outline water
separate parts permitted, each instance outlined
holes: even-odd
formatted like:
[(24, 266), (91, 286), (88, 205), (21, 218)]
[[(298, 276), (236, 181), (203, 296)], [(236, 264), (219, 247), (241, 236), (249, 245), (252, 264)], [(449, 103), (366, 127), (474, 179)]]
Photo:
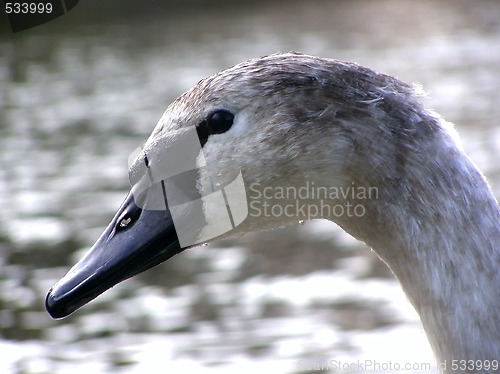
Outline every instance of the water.
[[(328, 222), (312, 222), (275, 232), (249, 235), (237, 240), (189, 250), (161, 266), (116, 287), (65, 320), (53, 322), (44, 311), (43, 300), (46, 292), (99, 236), (127, 192), (127, 156), (146, 139), (168, 103), (200, 79), (247, 58), (289, 50), (359, 62), (411, 82), (419, 81), (430, 94), (427, 104), (456, 124), (467, 152), (487, 176), (499, 197), (500, 171), (497, 161), (500, 151), (500, 129), (496, 126), (500, 111), (500, 5), (495, 1), (435, 1), (419, 2), (386, 0), (375, 2), (349, 1), (277, 2), (237, 7), (226, 4), (213, 10), (190, 8), (177, 11), (165, 5), (136, 18), (126, 14), (92, 17), (97, 8), (75, 7), (78, 17), (70, 20), (70, 14), (45, 26), (15, 35), (6, 32), (0, 36), (0, 317), (0, 373), (126, 373), (161, 372), (190, 369), (200, 372), (256, 372), (297, 373), (333, 369), (333, 364), (364, 362), (417, 364), (406, 372), (428, 372), (422, 364), (434, 362), (416, 315), (386, 268), (371, 252)], [(360, 366), (351, 366), (352, 372), (362, 372)], [(374, 372), (385, 372), (380, 365)]]

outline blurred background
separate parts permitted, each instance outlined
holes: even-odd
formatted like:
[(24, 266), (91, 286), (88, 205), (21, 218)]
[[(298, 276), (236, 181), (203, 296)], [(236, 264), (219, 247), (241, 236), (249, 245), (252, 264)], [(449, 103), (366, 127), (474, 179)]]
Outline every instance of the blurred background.
[(128, 191), (127, 156), (144, 142), (169, 103), (204, 77), (249, 58), (292, 50), (314, 55), (354, 61), (411, 82), (419, 82), (430, 95), (427, 104), (456, 125), (466, 151), (487, 176), (496, 194), (500, 197), (500, 126), (500, 2), (493, 0), (404, 0), (172, 1), (90, 0), (82, 2), (66, 15), (32, 29), (12, 34), (4, 13), (0, 14), (0, 356), (0, 372), (9, 374), (82, 373), (159, 373), (190, 369), (203, 373), (302, 373), (332, 369), (331, 363), (389, 362), (413, 365), (409, 373), (422, 373), (436, 365), (417, 316), (386, 267), (369, 249), (352, 239), (331, 223), (318, 221), (189, 250), (142, 275), (122, 283), (64, 320), (52, 321), (43, 308), (45, 293), (99, 237)]

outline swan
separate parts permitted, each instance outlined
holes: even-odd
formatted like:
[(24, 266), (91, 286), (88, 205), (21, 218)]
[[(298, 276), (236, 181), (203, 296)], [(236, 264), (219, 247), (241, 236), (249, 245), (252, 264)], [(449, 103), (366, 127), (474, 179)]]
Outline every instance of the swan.
[(108, 227), (90, 250), (46, 295), (46, 309), (53, 318), (63, 318), (118, 283), (164, 261), (185, 249), (219, 239), (239, 236), (250, 231), (267, 230), (309, 219), (329, 219), (373, 249), (392, 271), (419, 315), (442, 372), (491, 373), (499, 369), (491, 364), (500, 358), (500, 210), (485, 178), (460, 147), (453, 126), (422, 104), (422, 93), (418, 87), (353, 63), (293, 53), (272, 55), (244, 62), (201, 81), (169, 106), (144, 145), (131, 157), (129, 175), (133, 187)]

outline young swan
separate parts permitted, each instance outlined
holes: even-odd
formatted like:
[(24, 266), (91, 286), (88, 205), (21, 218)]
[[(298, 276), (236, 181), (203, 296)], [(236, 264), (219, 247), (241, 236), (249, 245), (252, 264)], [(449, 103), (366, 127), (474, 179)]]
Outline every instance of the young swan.
[[(103, 235), (85, 257), (49, 291), (46, 303), (48, 312), (55, 318), (64, 317), (117, 283), (165, 260), (189, 246), (214, 239), (207, 226), (223, 219), (231, 209), (231, 230), (218, 234), (218, 239), (257, 230), (271, 229), (303, 219), (322, 218), (334, 221), (350, 234), (369, 245), (391, 269), (418, 313), (443, 372), (451, 372), (451, 360), (474, 360), (452, 372), (495, 372), (489, 362), (500, 359), (500, 255), (499, 208), (483, 176), (456, 143), (451, 126), (422, 105), (414, 88), (394, 78), (351, 63), (296, 54), (281, 54), (248, 61), (201, 81), (169, 106), (132, 166), (130, 175), (134, 188)], [(143, 185), (145, 175), (172, 161), (164, 149), (187, 148), (183, 131), (195, 128), (200, 147), (185, 158), (199, 168), (179, 189), (195, 191), (195, 196), (209, 196), (211, 192), (225, 186), (224, 200), (228, 211), (209, 199), (201, 200), (202, 219), (186, 219), (193, 211), (172, 203), (172, 185), (179, 187), (178, 182), (164, 183), (174, 172), (167, 172)], [(148, 206), (139, 195), (154, 188), (163, 193), (171, 208)], [(233, 196), (229, 187), (241, 171), (244, 198)], [(292, 192), (305, 185), (308, 193), (297, 196)], [(313, 212), (298, 207), (317, 207)], [(323, 188), (320, 202), (319, 188)]]

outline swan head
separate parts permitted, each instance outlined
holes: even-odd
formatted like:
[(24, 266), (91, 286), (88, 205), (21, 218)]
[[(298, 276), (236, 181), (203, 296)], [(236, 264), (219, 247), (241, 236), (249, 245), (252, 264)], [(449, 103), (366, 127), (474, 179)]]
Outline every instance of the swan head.
[(407, 174), (408, 165), (422, 163), (421, 155), (434, 152), (431, 143), (437, 136), (454, 146), (443, 123), (422, 107), (414, 87), (355, 64), (297, 54), (280, 54), (248, 61), (203, 80), (172, 103), (164, 113), (147, 142), (129, 159), (131, 191), (106, 230), (89, 252), (50, 290), (46, 300), (47, 311), (56, 319), (66, 316), (117, 283), (164, 261), (186, 248), (214, 240), (240, 235), (250, 231), (271, 229), (302, 220), (325, 218), (334, 221), (359, 239), (367, 241), (379, 227), (379, 221), (397, 219), (388, 217), (391, 198), (383, 208), (372, 200), (393, 195), (405, 178), (420, 179)]

